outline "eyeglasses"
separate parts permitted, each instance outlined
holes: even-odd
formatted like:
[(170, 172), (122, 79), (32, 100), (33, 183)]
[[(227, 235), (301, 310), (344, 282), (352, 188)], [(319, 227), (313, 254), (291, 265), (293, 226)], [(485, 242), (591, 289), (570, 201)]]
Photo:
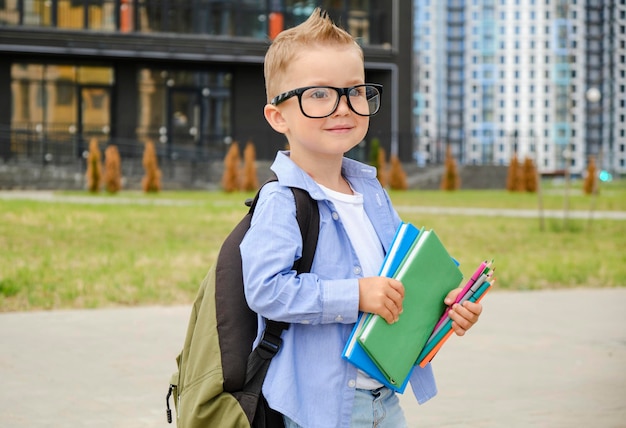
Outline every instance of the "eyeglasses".
[(339, 104), (340, 98), (345, 95), (348, 105), (353, 112), (361, 116), (371, 116), (375, 114), (379, 111), (383, 86), (379, 84), (362, 84), (344, 88), (340, 88), (328, 86), (311, 86), (295, 89), (281, 94), (273, 98), (270, 103), (275, 106), (295, 96), (299, 97), (298, 98), (300, 109), (304, 116), (311, 118), (324, 118), (333, 114), (336, 110)]

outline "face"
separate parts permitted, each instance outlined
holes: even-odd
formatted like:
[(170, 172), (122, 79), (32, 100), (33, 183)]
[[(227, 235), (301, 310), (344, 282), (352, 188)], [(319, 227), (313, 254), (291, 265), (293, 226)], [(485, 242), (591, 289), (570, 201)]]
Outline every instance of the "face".
[[(369, 117), (359, 116), (350, 109), (345, 96), (342, 96), (335, 112), (328, 117), (316, 119), (309, 118), (303, 115), (298, 104), (298, 97), (294, 96), (276, 106), (269, 105), (265, 106), (265, 116), (274, 129), (286, 135), (293, 156), (306, 155), (310, 157), (323, 158), (329, 156), (341, 156), (363, 140), (369, 125)], [(345, 47), (321, 47), (307, 50), (299, 55), (289, 66), (279, 87), (281, 93), (305, 86), (324, 85), (343, 88), (364, 83), (364, 65), (358, 51), (352, 46)]]

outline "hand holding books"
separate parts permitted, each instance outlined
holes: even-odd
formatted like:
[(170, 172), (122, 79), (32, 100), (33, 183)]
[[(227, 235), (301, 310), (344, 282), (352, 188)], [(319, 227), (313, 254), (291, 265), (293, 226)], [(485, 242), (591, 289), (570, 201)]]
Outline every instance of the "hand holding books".
[(493, 259), (490, 263), (483, 262), (468, 281), (457, 297), (453, 304), (448, 307), (434, 328), (426, 344), (420, 353), (417, 360), (420, 367), (424, 367), (427, 363), (431, 361), (441, 347), (453, 333), (452, 322), (448, 314), (451, 308), (454, 304), (458, 304), (462, 305), (465, 301), (475, 302), (479, 302), (491, 288), (495, 282), (494, 275)]
[[(381, 268), (379, 275), (397, 279), (404, 284), (405, 294), (403, 303), (404, 309), (397, 322), (390, 324), (378, 315), (362, 313), (344, 350), (343, 357), (385, 385), (399, 392), (403, 392), (413, 367), (418, 364), (424, 366), (431, 360), (452, 332), (452, 322), (448, 317), (448, 310), (443, 301), (449, 292), (459, 286), (462, 276), (456, 261), (452, 259), (433, 230), (419, 230), (409, 223), (403, 223), (398, 230)], [(462, 303), (464, 299), (476, 301), (488, 290), (490, 285), (485, 275), (493, 271), (491, 266), (483, 262), (458, 296), (456, 303)]]
[(402, 311), (404, 295), (404, 288), (401, 282), (392, 278), (377, 276), (379, 277), (368, 277), (359, 279), (359, 310), (365, 312), (378, 314), (389, 324), (396, 322), (399, 318), (399, 316)]

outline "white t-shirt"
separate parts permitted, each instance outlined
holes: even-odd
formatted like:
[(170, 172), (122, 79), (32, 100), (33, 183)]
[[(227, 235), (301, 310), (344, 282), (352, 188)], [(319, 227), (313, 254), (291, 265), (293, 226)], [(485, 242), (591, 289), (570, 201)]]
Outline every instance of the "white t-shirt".
[[(333, 203), (361, 264), (362, 272), (364, 277), (377, 276), (384, 258), (384, 252), (380, 241), (363, 207), (363, 195), (353, 190), (353, 194), (349, 195), (332, 190), (320, 185), (325, 194)], [(374, 389), (384, 386), (360, 370), (359, 369), (356, 383), (356, 387), (362, 389)]]

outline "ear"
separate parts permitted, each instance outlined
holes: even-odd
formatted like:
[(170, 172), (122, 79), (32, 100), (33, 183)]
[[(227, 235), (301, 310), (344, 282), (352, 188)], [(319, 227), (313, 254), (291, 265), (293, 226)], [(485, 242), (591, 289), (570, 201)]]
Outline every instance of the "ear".
[(286, 133), (288, 129), (286, 122), (282, 114), (279, 109), (275, 106), (271, 104), (266, 104), (264, 108), (264, 115), (267, 121), (274, 130), (280, 133)]

